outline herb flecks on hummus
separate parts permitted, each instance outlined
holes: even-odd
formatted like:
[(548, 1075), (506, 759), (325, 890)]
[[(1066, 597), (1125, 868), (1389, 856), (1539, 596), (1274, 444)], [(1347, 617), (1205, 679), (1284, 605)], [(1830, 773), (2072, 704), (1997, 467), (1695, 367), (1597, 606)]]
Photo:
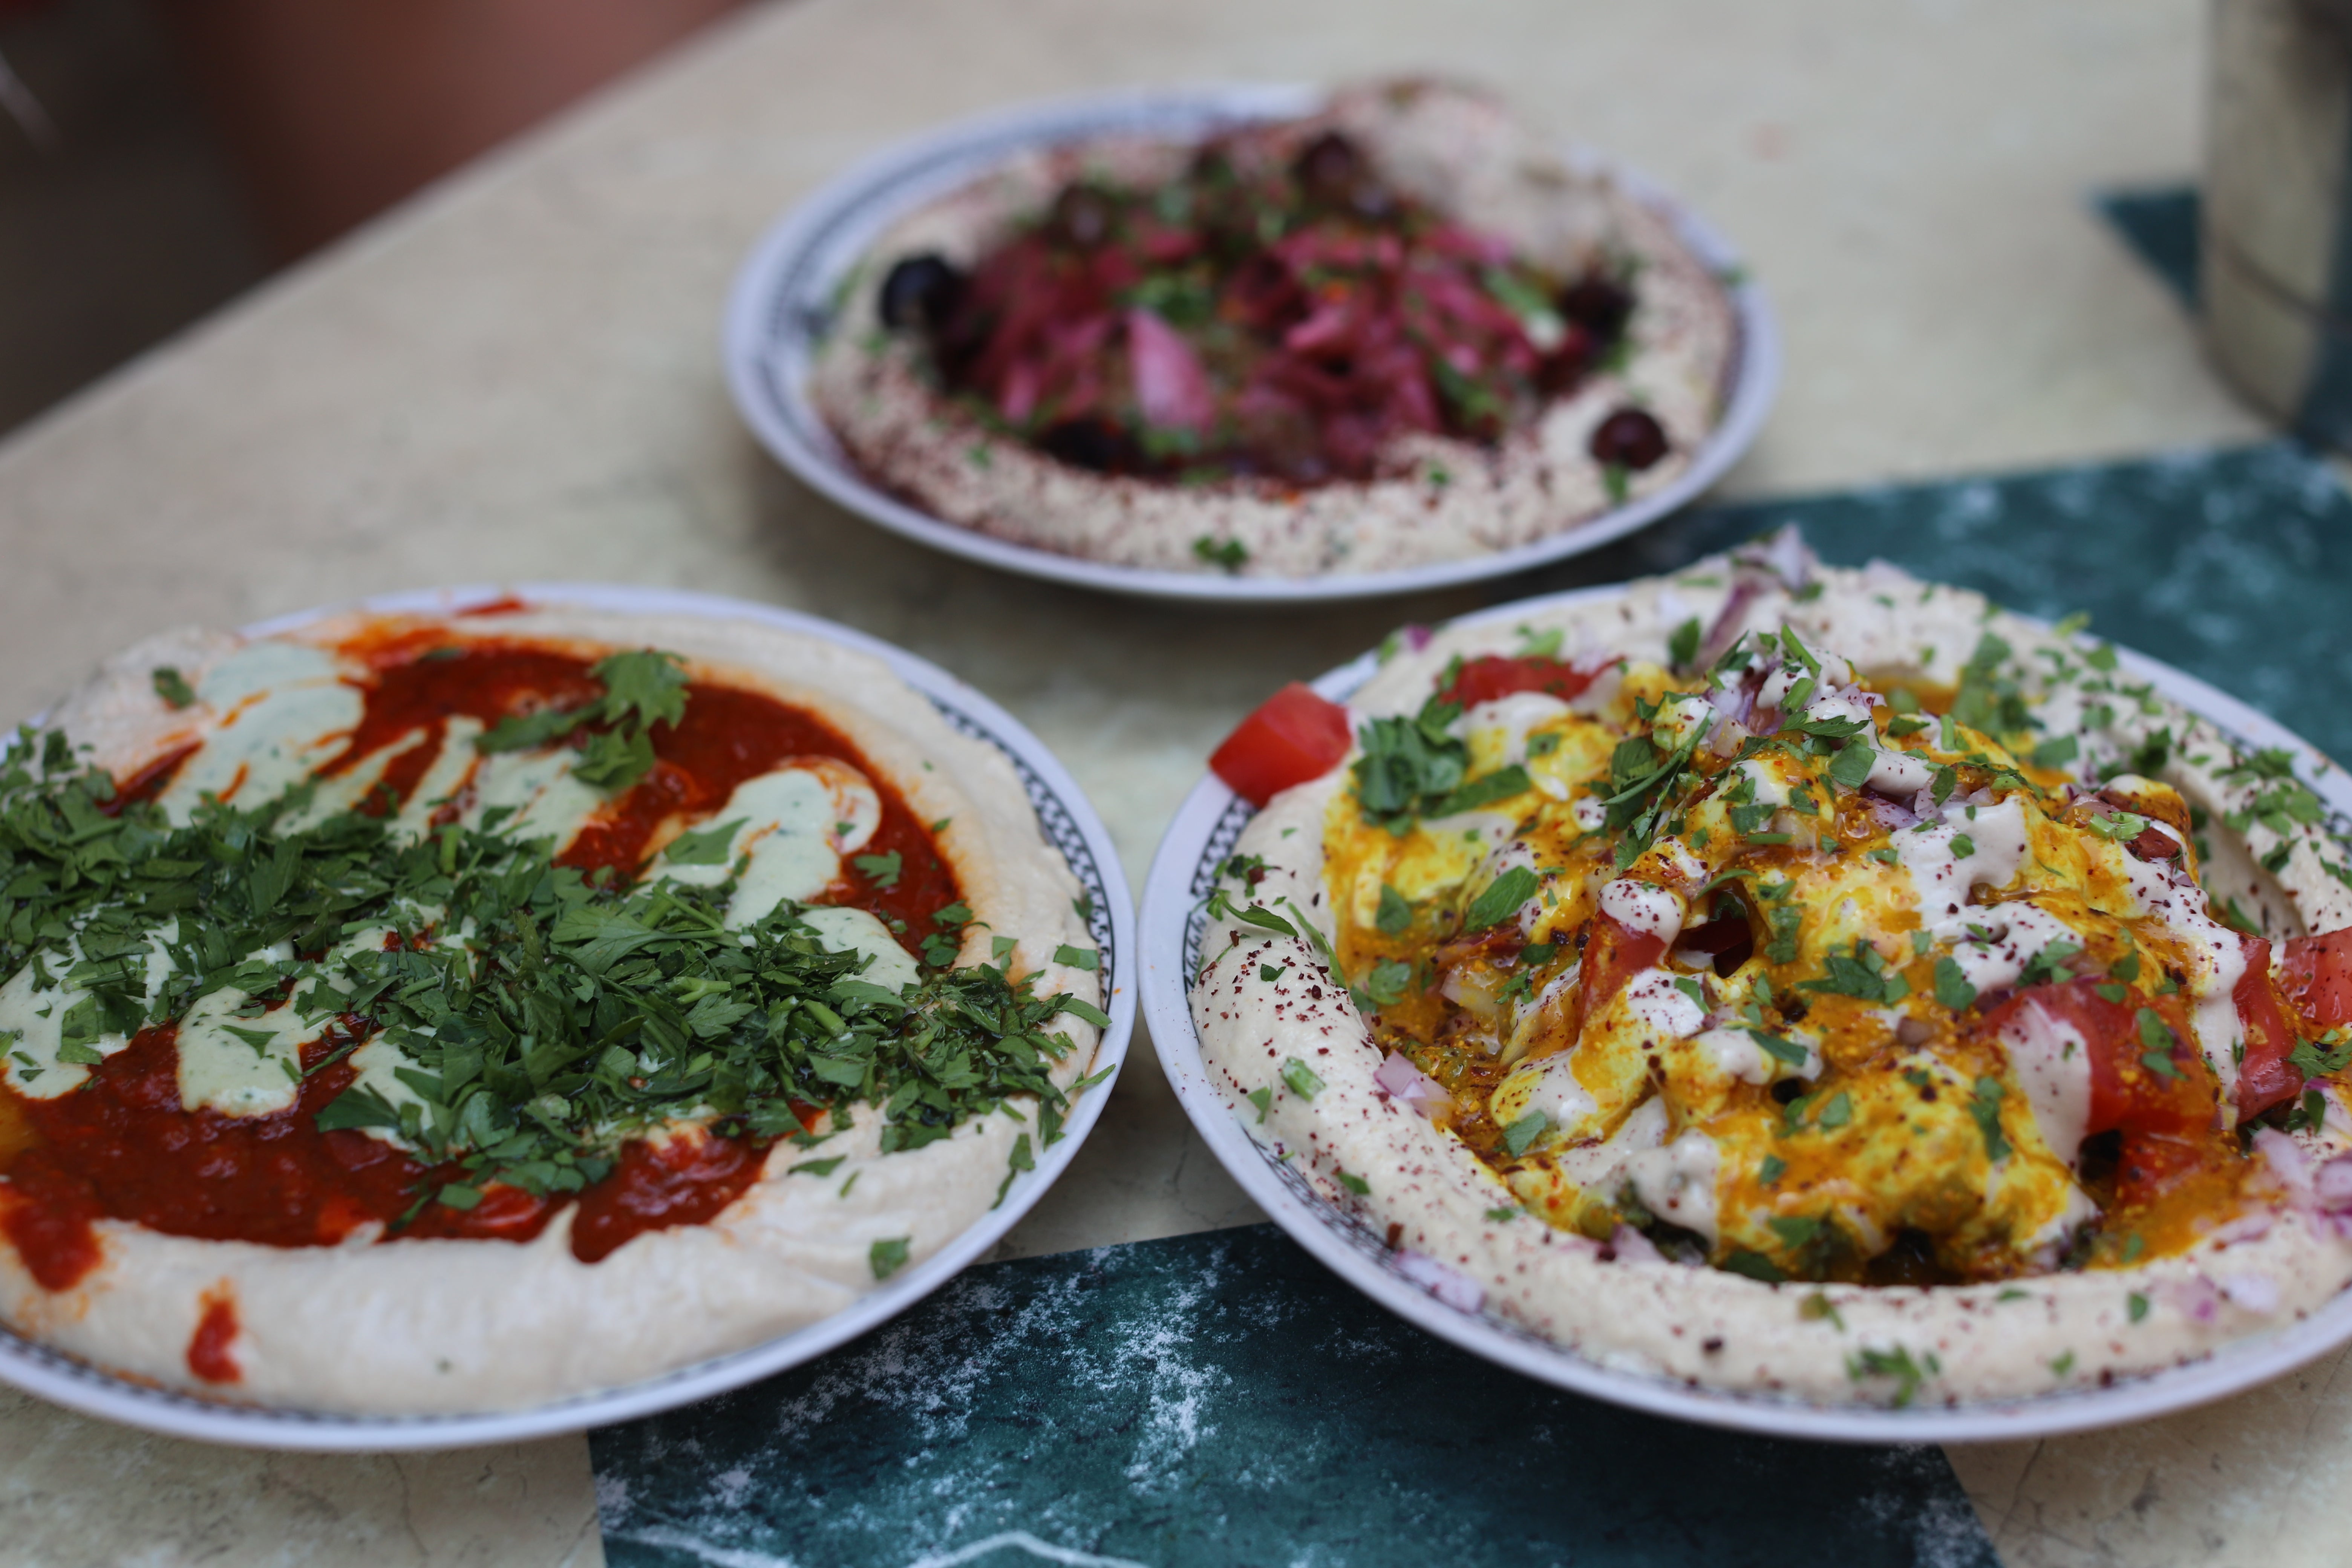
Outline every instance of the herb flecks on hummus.
[(1114, 135), (1029, 156), (907, 218), (871, 252), (821, 353), (811, 391), (845, 447), (883, 484), (951, 521), (1072, 553), (1160, 569), (1295, 575), (1378, 570), (1475, 554), (1545, 536), (1673, 479), (1714, 425), (1734, 345), (1728, 294), (1662, 217), (1602, 176), (1571, 168), (1486, 97), (1431, 83), (1349, 88), (1308, 118), (1252, 124), (1191, 144)]
[[(2243, 754), (2118, 670), (2114, 651), (1982, 613), (1894, 574), (1827, 574), (1761, 554), (1635, 590), (1634, 609), (1448, 637), (1375, 679), (1349, 763), (1276, 798), (1244, 837), (1214, 895), (1195, 1015), (1246, 1122), (1363, 1205), (1425, 1264), (1563, 1339), (1644, 1355), (1680, 1374), (1814, 1395), (1976, 1397), (2167, 1363), (2352, 1278), (2338, 1211), (2352, 1207), (2352, 1161), (2309, 1169), (2352, 1148), (2340, 1091), (2352, 1052), (2352, 869), (2284, 753)], [(1610, 1319), (1583, 1261), (1687, 1264), (1675, 1331), (1718, 1344), (1702, 1355)], [(1786, 1285), (1831, 1290), (1793, 1329), (1738, 1293)], [(2042, 1300), (2032, 1324), (1976, 1319), (2021, 1285)], [(2000, 1360), (2008, 1337), (2050, 1346), (2034, 1365)]]

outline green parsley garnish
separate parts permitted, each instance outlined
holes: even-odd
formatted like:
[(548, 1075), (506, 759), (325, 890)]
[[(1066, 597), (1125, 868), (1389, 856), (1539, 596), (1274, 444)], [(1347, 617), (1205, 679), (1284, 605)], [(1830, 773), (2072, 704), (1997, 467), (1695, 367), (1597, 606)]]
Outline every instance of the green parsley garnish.
[(583, 729), (592, 731), (572, 774), (590, 786), (615, 794), (626, 789), (651, 769), (655, 761), (650, 731), (658, 724), (675, 725), (685, 715), (687, 681), (678, 655), (648, 649), (611, 655), (596, 663), (591, 673), (606, 687), (603, 697), (580, 706), (507, 718), (475, 741), (477, 751), (486, 753), (540, 749)]
[(1541, 1110), (1530, 1110), (1511, 1123), (1504, 1130), (1504, 1143), (1509, 1153), (1515, 1158), (1522, 1155), (1551, 1125), (1550, 1119)]
[(896, 889), (902, 871), (902, 857), (898, 851), (879, 855), (861, 855), (853, 857), (853, 865), (876, 888), (885, 890)]
[(198, 700), (195, 692), (176, 668), (166, 666), (154, 668), (151, 675), (152, 688), (159, 698), (173, 710), (183, 710), (194, 704)]
[[(861, 978), (862, 954), (829, 951), (789, 901), (747, 927), (723, 923), (734, 885), (625, 884), (552, 863), (552, 841), (505, 832), (501, 815), (406, 841), (386, 819), (345, 813), (299, 826), (310, 788), (247, 807), (206, 800), (178, 827), (152, 802), (105, 814), (114, 785), (101, 771), (78, 770), (63, 738), (21, 732), (0, 783), (0, 973), (61, 952), (68, 932), (83, 952), (70, 983), (86, 992), (84, 1041), (181, 1017), (202, 997), (230, 988), (253, 996), (283, 995), (322, 1032), (341, 1016), (404, 1055), (400, 1100), (351, 1087), (319, 1112), (320, 1130), (378, 1128), (394, 1133), (432, 1170), (424, 1193), (460, 1205), (494, 1181), (541, 1196), (579, 1192), (608, 1173), (623, 1143), (680, 1120), (707, 1123), (718, 1136), (810, 1140), (801, 1111), (829, 1112), (837, 1129), (861, 1102), (881, 1110), (884, 1150), (919, 1148), (1026, 1093), (1057, 1123), (1066, 1099), (1049, 1076), (1074, 1044), (1054, 1023), (1065, 1014), (1102, 1027), (1100, 1009), (990, 968), (933, 968), (899, 992)], [(666, 657), (618, 656), (601, 664), (620, 723), (643, 731), (675, 715)], [(161, 940), (173, 969), (151, 1004), (145, 994), (146, 952)], [(382, 926), (403, 940), (350, 947), (348, 938)], [(249, 956), (281, 943), (301, 958), (265, 962)], [(971, 919), (960, 904), (936, 917)]]

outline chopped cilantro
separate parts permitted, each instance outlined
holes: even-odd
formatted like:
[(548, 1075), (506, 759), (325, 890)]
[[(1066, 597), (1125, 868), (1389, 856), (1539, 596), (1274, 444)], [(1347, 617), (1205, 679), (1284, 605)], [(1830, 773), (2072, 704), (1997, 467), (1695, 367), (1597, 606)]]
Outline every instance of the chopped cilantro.
[(2075, 736), (2065, 735), (2044, 742), (2032, 748), (2030, 759), (2035, 767), (2054, 771), (2075, 760), (2079, 752), (2079, 742)]
[(720, 824), (679, 834), (662, 851), (664, 860), (673, 866), (723, 865), (727, 863), (734, 835), (748, 819), (739, 817)]
[(908, 1259), (911, 1237), (874, 1241), (869, 1249), (869, 1264), (873, 1278), (878, 1281), (886, 1280), (906, 1265)]
[(902, 873), (902, 856), (898, 850), (880, 855), (860, 855), (853, 858), (853, 865), (873, 886), (885, 890), (895, 889)]
[(1504, 1144), (1513, 1157), (1520, 1157), (1551, 1126), (1550, 1119), (1541, 1110), (1531, 1110), (1512, 1122), (1504, 1130)]
[(2306, 1079), (2328, 1076), (2340, 1072), (2352, 1064), (2352, 1042), (2330, 1049), (2316, 1042), (2305, 1041), (2297, 1044), (2289, 1057), (2292, 1063)]
[[(1049, 1075), (1073, 1044), (1057, 1017), (1106, 1024), (1100, 1010), (992, 969), (948, 970), (955, 947), (925, 947), (932, 971), (898, 993), (860, 978), (861, 955), (827, 950), (791, 901), (746, 927), (724, 923), (733, 888), (594, 878), (553, 863), (553, 841), (451, 824), (419, 843), (398, 837), (391, 820), (347, 813), (306, 822), (307, 786), (268, 802), (203, 803), (178, 826), (151, 802), (104, 814), (112, 781), (75, 768), (69, 747), (26, 733), (0, 773), (0, 968), (13, 973), (75, 931), (87, 964), (88, 1033), (73, 1016), (62, 1035), (79, 1043), (183, 1016), (201, 998), (233, 986), (253, 996), (299, 981), (306, 1016), (358, 1018), (406, 1058), (400, 1077), (423, 1101), (398, 1107), (362, 1087), (345, 1089), (317, 1114), (319, 1128), (391, 1131), (429, 1170), (418, 1199), (461, 1204), (499, 1182), (542, 1197), (577, 1193), (603, 1178), (627, 1141), (685, 1119), (724, 1137), (806, 1138), (797, 1106), (829, 1112), (839, 1128), (860, 1102), (880, 1110), (884, 1149), (919, 1148), (1018, 1095), (1035, 1095), (1048, 1112), (1065, 1101)], [(595, 721), (648, 728), (683, 716), (686, 689), (671, 659), (648, 653), (605, 659)], [(173, 973), (151, 1002), (138, 954), (173, 921)], [(377, 925), (410, 940), (343, 952), (344, 937)], [(239, 1033), (259, 1051), (273, 1044), (256, 1003)], [(310, 958), (257, 965), (244, 955), (280, 944)], [(289, 1073), (320, 1070), (335, 1055), (316, 1050)], [(934, 918), (950, 931), (971, 911), (957, 903)], [(467, 932), (464, 942), (416, 941), (435, 930)]]
[(1515, 915), (1537, 891), (1540, 882), (1535, 871), (1526, 866), (1512, 867), (1483, 890), (1470, 905), (1464, 917), (1464, 931), (1472, 931), (1488, 929)]
[(1398, 960), (1381, 960), (1372, 966), (1364, 982), (1364, 992), (1376, 1007), (1392, 1006), (1402, 999), (1413, 977), (1413, 966), (1408, 962)]
[(1363, 1178), (1341, 1170), (1335, 1172), (1336, 1177), (1340, 1184), (1358, 1196), (1369, 1195), (1370, 1189), (1370, 1184)]
[(1858, 789), (1869, 777), (1875, 763), (1876, 755), (1873, 748), (1865, 742), (1856, 738), (1839, 751), (1832, 759), (1828, 772), (1832, 783), (1848, 789)]
[(1977, 989), (1968, 979), (1960, 965), (1950, 956), (1938, 956), (1934, 967), (1935, 996), (1939, 1005), (1953, 1012), (1959, 1012), (1973, 1005), (1978, 994)]
[(1668, 640), (1669, 662), (1677, 668), (1688, 668), (1695, 663), (1701, 643), (1702, 630), (1699, 621), (1694, 616), (1677, 625)]
[(1238, 572), (1249, 560), (1249, 551), (1238, 540), (1227, 539), (1220, 542), (1208, 535), (1202, 535), (1193, 540), (1192, 550), (1195, 556), (1205, 563), (1233, 573)]
[(2006, 1095), (2006, 1087), (1997, 1079), (1987, 1074), (1977, 1079), (1969, 1110), (1979, 1127), (1990, 1163), (1998, 1163), (2010, 1157), (2012, 1151), (2001, 1126), (2000, 1105)]
[(167, 666), (155, 668), (150, 674), (153, 691), (173, 710), (182, 710), (194, 705), (198, 700), (195, 692), (176, 668)]
[(1389, 935), (1401, 935), (1411, 928), (1412, 918), (1412, 905), (1391, 886), (1382, 883), (1373, 922), (1378, 931)]
[(2150, 1071), (2167, 1079), (2178, 1080), (2184, 1076), (2171, 1058), (2177, 1042), (2176, 1037), (2158, 1014), (2150, 1008), (2143, 1007), (2137, 1012), (2137, 1027), (2145, 1049), (2140, 1059)]
[(1905, 1347), (1897, 1347), (1890, 1352), (1867, 1347), (1848, 1359), (1847, 1366), (1850, 1379), (1858, 1383), (1873, 1377), (1895, 1378), (1898, 1385), (1892, 1402), (1894, 1408), (1905, 1408), (1912, 1403), (1927, 1374)]

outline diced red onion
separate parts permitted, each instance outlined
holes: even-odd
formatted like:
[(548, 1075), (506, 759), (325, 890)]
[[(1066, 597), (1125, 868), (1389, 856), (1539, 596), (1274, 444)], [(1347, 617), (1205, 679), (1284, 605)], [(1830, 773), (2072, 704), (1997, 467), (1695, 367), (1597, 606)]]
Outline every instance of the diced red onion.
[(1866, 789), (1863, 794), (1874, 820), (1892, 832), (1915, 826), (1919, 819), (1914, 812), (1895, 801)]
[(1770, 568), (1780, 578), (1783, 585), (1792, 592), (1803, 588), (1810, 578), (1811, 559), (1799, 531), (1792, 526), (1786, 526), (1770, 535), (1758, 547), (1748, 552), (1748, 558)]
[(2276, 1281), (2265, 1275), (2243, 1273), (2226, 1276), (2221, 1283), (2221, 1290), (2232, 1303), (2248, 1311), (2261, 1315), (2274, 1313), (2280, 1305), (2281, 1294)]
[(1409, 1249), (1400, 1249), (1396, 1256), (1396, 1272), (1428, 1291), (1441, 1302), (1460, 1311), (1475, 1313), (1482, 1310), (1486, 1292), (1478, 1283), (1458, 1270), (1426, 1255)]
[(1434, 1110), (1450, 1103), (1451, 1098), (1442, 1086), (1423, 1073), (1401, 1053), (1391, 1051), (1373, 1076), (1377, 1087), (1419, 1113), (1427, 1116)]
[(1718, 616), (1709, 627), (1698, 656), (1702, 664), (1710, 664), (1727, 650), (1748, 605), (1765, 590), (1763, 581), (1742, 573), (1736, 577), (1732, 588)]
[(1665, 1258), (1648, 1238), (1630, 1226), (1620, 1224), (1612, 1233), (1607, 1245), (1620, 1262), (1664, 1264)]
[(1418, 652), (1426, 647), (1433, 636), (1431, 629), (1425, 626), (1418, 624), (1409, 624), (1401, 629), (1405, 645), (1410, 651)]
[(2168, 1292), (2177, 1309), (2186, 1316), (2200, 1323), (2211, 1323), (2218, 1314), (2221, 1295), (2210, 1280), (2199, 1276), (2176, 1283)]
[(2332, 1159), (2321, 1166), (2313, 1180), (2312, 1188), (2318, 1202), (2329, 1210), (2352, 1210), (2352, 1154)]
[(1136, 309), (1128, 313), (1129, 338), (1138, 405), (1145, 419), (1155, 426), (1192, 430), (1203, 429), (1214, 417), (1214, 399), (1207, 374), (1190, 344), (1170, 325), (1150, 310)]

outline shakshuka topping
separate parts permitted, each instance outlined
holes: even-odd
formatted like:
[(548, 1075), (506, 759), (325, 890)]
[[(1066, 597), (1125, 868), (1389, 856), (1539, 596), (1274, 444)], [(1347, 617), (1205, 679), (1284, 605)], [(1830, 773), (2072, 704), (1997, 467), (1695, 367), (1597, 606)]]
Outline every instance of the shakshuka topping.
[[(818, 716), (757, 691), (690, 677), (677, 657), (648, 648), (587, 658), (567, 649), (400, 626), (334, 647), (257, 640), (198, 676), (156, 670), (155, 691), (202, 735), (119, 779), (79, 760), (63, 734), (20, 731), (0, 779), (0, 1228), (43, 1287), (69, 1289), (101, 1260), (93, 1226), (110, 1217), (178, 1235), (295, 1247), (424, 1236), (526, 1240), (575, 1202), (572, 1250), (592, 1263), (646, 1230), (709, 1220), (751, 1185), (774, 1142), (822, 1144), (861, 1103), (884, 1107), (883, 1150), (919, 1147), (1019, 1093), (1039, 1097), (1049, 1137), (1064, 1099), (1048, 1074), (1069, 1043), (1053, 1020), (1101, 1015), (1071, 996), (1040, 997), (1005, 964), (957, 966), (970, 909), (928, 826), (847, 740)], [(189, 1352), (202, 1376), (233, 1378), (234, 1319)]]
[[(2160, 756), (2078, 779), (2074, 742), (2042, 734), (2000, 638), (1987, 635), (1954, 688), (1879, 682), (1786, 629), (1708, 651), (1695, 621), (1674, 636), (1670, 667), (1605, 658), (1559, 663), (1553, 647), (1454, 662), (1419, 713), (1364, 722), (1324, 829), (1335, 963), (1389, 1057), (1381, 1089), (1454, 1131), (1551, 1226), (1763, 1279), (1939, 1285), (2135, 1263), (2182, 1251), (2231, 1222), (2268, 1177), (2261, 1139), (2317, 1124), (2352, 1057), (2352, 931), (2273, 942), (2200, 882), (2210, 824), (2156, 773)], [(1242, 857), (1225, 866), (1211, 912), (1240, 916), (1234, 942), (1296, 928), (1290, 915), (1254, 905), (1259, 866)], [(2239, 763), (2283, 817), (2314, 821), (2319, 806), (2279, 753)], [(1312, 1067), (1293, 1059), (1275, 1092), (1312, 1097)]]

